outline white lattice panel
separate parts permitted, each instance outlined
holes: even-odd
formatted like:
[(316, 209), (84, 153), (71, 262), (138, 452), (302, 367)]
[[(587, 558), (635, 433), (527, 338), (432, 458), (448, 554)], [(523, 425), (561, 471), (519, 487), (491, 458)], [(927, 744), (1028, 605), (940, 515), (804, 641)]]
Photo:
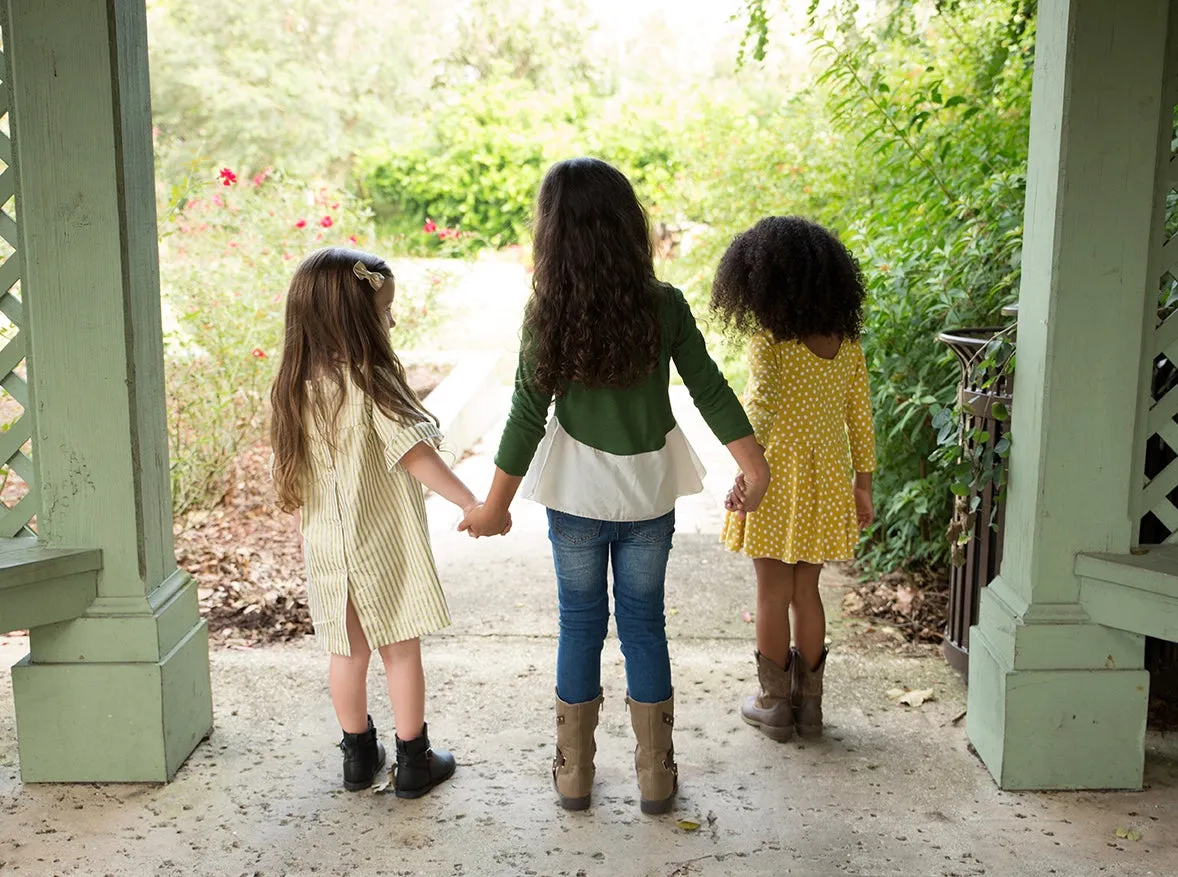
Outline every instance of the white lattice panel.
[(10, 136), (9, 113), (10, 79), (4, 55), (0, 49), (0, 128), (0, 269), (0, 486), (0, 538), (30, 533), (38, 508), (39, 499), (30, 453), (32, 418), (29, 411), (23, 310), (20, 286), (21, 269), (17, 251), (18, 241), (15, 205), (15, 168), (12, 164), (13, 151)]

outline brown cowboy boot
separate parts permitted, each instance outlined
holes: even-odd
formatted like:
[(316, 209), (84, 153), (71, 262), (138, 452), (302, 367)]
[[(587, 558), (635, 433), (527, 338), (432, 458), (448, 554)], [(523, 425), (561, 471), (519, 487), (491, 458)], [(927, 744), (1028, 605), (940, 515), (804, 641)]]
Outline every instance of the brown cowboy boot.
[(590, 805), (592, 787), (595, 775), (594, 759), (596, 750), (594, 734), (598, 722), (599, 710), (603, 698), (600, 694), (597, 698), (588, 702), (577, 704), (567, 704), (556, 696), (557, 753), (553, 763), (553, 781), (559, 796), (560, 807), (567, 810), (586, 810)]
[(660, 814), (670, 812), (677, 787), (677, 767), (675, 763), (672, 738), (674, 718), (674, 695), (659, 703), (643, 703), (627, 697), (633, 730), (636, 738), (635, 763), (640, 794), (640, 806), (643, 813)]
[(798, 650), (793, 647), (791, 656), (792, 672), (791, 700), (797, 733), (804, 738), (816, 738), (821, 736), (823, 724), (822, 704), (824, 667), (828, 652), (825, 648), (816, 668), (811, 670)]
[(785, 743), (794, 737), (794, 720), (791, 702), (791, 662), (781, 668), (758, 651), (754, 652), (760, 689), (758, 694), (747, 696), (741, 708), (741, 715), (745, 722), (757, 728), (772, 740)]

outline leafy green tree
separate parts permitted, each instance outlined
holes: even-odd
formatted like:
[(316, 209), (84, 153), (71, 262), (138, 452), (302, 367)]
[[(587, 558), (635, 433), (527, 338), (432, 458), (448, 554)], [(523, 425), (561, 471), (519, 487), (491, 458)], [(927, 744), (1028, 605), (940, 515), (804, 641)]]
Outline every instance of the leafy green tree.
[(252, 173), (272, 165), (292, 174), (313, 178), (340, 177), (359, 145), (388, 137), (396, 130), (398, 117), (419, 107), (430, 85), (425, 78), (429, 51), (417, 35), (429, 31), (429, 8), (403, 0), (291, 0), (281, 3), (243, 3), (238, 0), (203, 0), (200, 4), (173, 0), (148, 0), (148, 15), (153, 107), (163, 178), (180, 179), (182, 166), (199, 155)]

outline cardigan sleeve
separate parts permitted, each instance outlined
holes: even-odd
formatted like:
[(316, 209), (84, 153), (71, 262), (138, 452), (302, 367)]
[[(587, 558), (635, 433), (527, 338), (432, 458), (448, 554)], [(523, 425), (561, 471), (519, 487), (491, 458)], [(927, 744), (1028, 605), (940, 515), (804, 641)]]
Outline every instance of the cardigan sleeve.
[(531, 382), (532, 371), (526, 359), (522, 344), (515, 378), (513, 395), (507, 421), (495, 459), (496, 466), (509, 475), (524, 476), (545, 433), (552, 396), (533, 389)]
[(753, 434), (753, 428), (738, 399), (707, 350), (705, 340), (681, 291), (673, 287), (668, 287), (673, 311), (671, 323), (673, 333), (671, 351), (674, 363), (695, 404), (711, 431), (721, 443), (726, 444)]

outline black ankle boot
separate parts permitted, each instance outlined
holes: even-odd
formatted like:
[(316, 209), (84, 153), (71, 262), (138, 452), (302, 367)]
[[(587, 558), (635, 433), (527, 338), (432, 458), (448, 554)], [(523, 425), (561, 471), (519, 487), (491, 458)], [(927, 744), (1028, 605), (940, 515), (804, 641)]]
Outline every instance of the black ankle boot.
[(395, 795), (401, 798), (416, 798), (422, 796), (454, 774), (456, 764), (453, 755), (448, 751), (431, 749), (428, 737), (428, 726), (423, 724), (421, 735), (411, 741), (396, 740), (397, 759), (395, 781)]
[(339, 747), (344, 752), (343, 762), (344, 788), (350, 791), (357, 791), (369, 788), (385, 764), (386, 754), (383, 745), (377, 740), (375, 727), (369, 715), (367, 731), (359, 734), (345, 733)]

